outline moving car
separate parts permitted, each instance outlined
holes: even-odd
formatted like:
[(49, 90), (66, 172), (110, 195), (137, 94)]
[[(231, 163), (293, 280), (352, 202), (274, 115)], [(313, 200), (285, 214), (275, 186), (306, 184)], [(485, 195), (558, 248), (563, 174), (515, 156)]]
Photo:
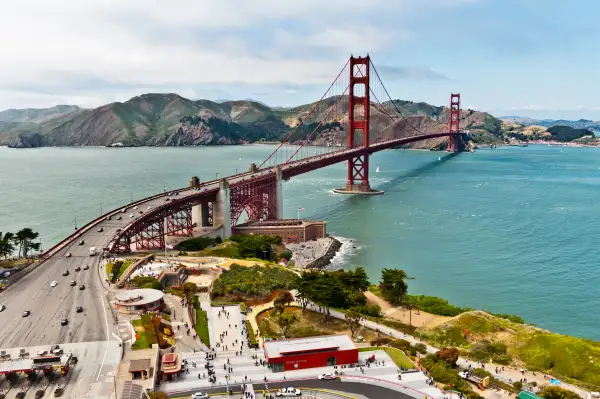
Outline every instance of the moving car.
[(58, 282), (55, 280), (51, 282), (50, 285), (52, 287), (53, 287), (57, 286)]
[(71, 252), (67, 252), (65, 255), (65, 257), (70, 258), (72, 256)]
[(31, 311), (27, 310), (22, 313), (22, 317), (28, 317), (31, 313)]
[(106, 217), (106, 220), (111, 220), (112, 219), (112, 215), (111, 217), (110, 215)]
[(65, 270), (62, 275), (64, 276), (68, 276), (69, 275), (69, 271), (67, 270)]
[(301, 396), (302, 392), (299, 390), (292, 387), (287, 387), (281, 389), (276, 392), (276, 396), (279, 397), (286, 397)]
[(134, 205), (133, 210), (137, 210), (138, 208), (139, 207), (135, 206)]
[(81, 306), (77, 306), (76, 308), (76, 312), (79, 313), (83, 312), (83, 308)]
[(103, 228), (101, 227), (97, 230), (99, 233), (103, 232)]
[(79, 286), (79, 290), (84, 290), (85, 288), (85, 284), (84, 286), (83, 284)]
[(123, 208), (121, 211), (121, 213), (125, 213), (126, 212), (126, 208)]
[(6, 306), (4, 305), (0, 305), (0, 312), (4, 311), (6, 308)]
[(79, 243), (80, 247), (81, 246), (85, 244), (85, 241), (84, 240), (80, 240)]
[(65, 319), (61, 319), (61, 326), (66, 326), (68, 323), (68, 319), (64, 318)]
[(197, 393), (192, 394), (191, 398), (194, 399), (208, 399), (209, 395), (205, 393), (199, 392), (195, 392)]
[(121, 220), (122, 218), (123, 217), (119, 216), (118, 215), (117, 220)]
[(76, 272), (79, 272), (81, 269), (81, 267), (77, 266), (75, 269)]
[(167, 202), (170, 201), (170, 198), (165, 198), (166, 203)]
[(70, 283), (71, 286), (75, 286), (76, 285), (76, 281), (72, 280)]
[(318, 379), (323, 380), (330, 380), (337, 379), (337, 376), (332, 373), (325, 373), (318, 376)]
[(87, 263), (85, 266), (84, 264), (83, 270), (88, 270), (89, 269), (89, 265)]
[(132, 218), (135, 216), (133, 214), (129, 214), (129, 217)]

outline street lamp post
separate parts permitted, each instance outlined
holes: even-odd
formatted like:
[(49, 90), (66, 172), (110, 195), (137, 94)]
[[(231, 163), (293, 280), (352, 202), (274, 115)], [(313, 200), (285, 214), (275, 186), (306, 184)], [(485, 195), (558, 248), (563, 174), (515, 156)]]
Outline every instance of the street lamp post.
[(218, 179), (219, 174), (217, 171), (216, 175), (216, 179)]
[(239, 174), (238, 173), (238, 168), (236, 168), (235, 171), (235, 175)]

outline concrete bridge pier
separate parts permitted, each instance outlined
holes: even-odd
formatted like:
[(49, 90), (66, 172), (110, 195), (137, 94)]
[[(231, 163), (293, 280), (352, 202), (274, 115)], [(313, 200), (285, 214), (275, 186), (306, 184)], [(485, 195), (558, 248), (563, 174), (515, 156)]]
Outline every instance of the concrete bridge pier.
[(276, 209), (275, 219), (280, 220), (278, 219), (283, 219), (283, 176), (281, 166), (277, 164), (276, 169), (276, 180), (274, 192), (275, 204), (276, 202), (275, 211)]
[(226, 179), (221, 179), (219, 190), (216, 197), (216, 200), (213, 204), (213, 226), (215, 227), (222, 226), (222, 238), (226, 238), (230, 237), (232, 233), (231, 228), (231, 219), (230, 196), (230, 190), (229, 185)]
[(192, 207), (192, 224), (198, 227), (213, 227), (209, 222), (209, 202), (205, 202), (198, 205)]

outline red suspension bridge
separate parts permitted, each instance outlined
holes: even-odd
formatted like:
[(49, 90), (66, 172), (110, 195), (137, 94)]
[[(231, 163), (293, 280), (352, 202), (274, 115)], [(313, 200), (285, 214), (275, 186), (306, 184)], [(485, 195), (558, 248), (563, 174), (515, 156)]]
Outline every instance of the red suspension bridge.
[[(274, 220), (283, 218), (283, 201), (282, 182), (298, 175), (341, 162), (348, 162), (347, 184), (336, 192), (352, 194), (371, 194), (382, 193), (371, 189), (369, 182), (369, 156), (376, 152), (424, 140), (446, 137), (447, 151), (458, 152), (463, 150), (466, 142), (464, 133), (460, 131), (460, 94), (451, 94), (447, 123), (433, 127), (425, 127), (420, 116), (405, 116), (389, 94), (369, 56), (363, 57), (351, 57), (322, 97), (308, 109), (300, 112), (300, 116), (289, 134), (259, 166), (252, 164), (248, 172), (202, 183), (194, 177), (188, 187), (159, 195), (137, 202), (141, 205), (150, 200), (164, 200), (159, 205), (138, 216), (122, 228), (116, 228), (106, 248), (108, 252), (117, 254), (143, 249), (165, 249), (165, 236), (191, 236), (195, 228), (205, 228), (222, 237), (229, 237), (245, 212), (249, 220)], [(112, 216), (133, 208), (127, 207), (113, 211)]]

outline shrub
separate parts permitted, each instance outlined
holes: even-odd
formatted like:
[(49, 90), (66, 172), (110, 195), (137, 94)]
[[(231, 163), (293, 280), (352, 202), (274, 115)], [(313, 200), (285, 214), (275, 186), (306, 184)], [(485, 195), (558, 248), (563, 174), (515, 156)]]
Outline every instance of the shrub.
[(458, 360), (459, 354), (458, 349), (454, 348), (445, 347), (440, 350), (436, 353), (436, 357), (441, 360), (450, 365), (455, 368)]
[(197, 238), (192, 238), (181, 242), (177, 244), (176, 249), (184, 251), (200, 251), (215, 243), (215, 239), (208, 237), (195, 237)]
[(380, 337), (370, 341), (370, 345), (373, 346), (377, 347), (378, 346), (385, 346), (390, 344), (391, 340), (390, 338), (384, 337)]
[(223, 241), (221, 237), (220, 236), (216, 236), (218, 237), (215, 237), (214, 242), (215, 244), (219, 244), (223, 243)]
[(520, 381), (514, 381), (516, 382), (512, 382), (514, 383), (512, 384), (515, 389), (520, 390), (523, 388), (523, 383)]
[(251, 324), (249, 320), (246, 320), (245, 322), (246, 328), (248, 332), (248, 339), (251, 345), (255, 345), (257, 344), (257, 340)]
[(280, 266), (268, 266), (262, 267), (258, 266), (248, 267), (233, 264), (230, 268), (222, 273), (219, 278), (215, 281), (212, 292), (213, 298), (220, 295), (237, 294), (266, 296), (277, 290), (282, 289), (289, 290), (295, 288), (296, 282), (298, 277), (295, 273)]
[(406, 340), (402, 339), (398, 339), (393, 341), (390, 343), (390, 346), (394, 347), (394, 348), (406, 351), (411, 348), (411, 343)]
[(415, 307), (421, 310), (432, 314), (444, 316), (455, 316), (468, 310), (449, 304), (447, 300), (433, 296), (417, 295), (419, 296), (406, 295), (404, 300), (408, 303), (413, 303)]
[(381, 310), (380, 306), (375, 304), (376, 305), (363, 305), (357, 306), (355, 307), (357, 311), (361, 314), (373, 317), (380, 317), (381, 315)]
[(538, 394), (546, 399), (582, 399), (579, 395), (572, 391), (563, 388), (558, 386), (547, 386), (540, 390), (542, 391)]
[(426, 345), (421, 343), (418, 343), (414, 345), (414, 349), (418, 352), (422, 354), (426, 354), (427, 353), (427, 349)]

